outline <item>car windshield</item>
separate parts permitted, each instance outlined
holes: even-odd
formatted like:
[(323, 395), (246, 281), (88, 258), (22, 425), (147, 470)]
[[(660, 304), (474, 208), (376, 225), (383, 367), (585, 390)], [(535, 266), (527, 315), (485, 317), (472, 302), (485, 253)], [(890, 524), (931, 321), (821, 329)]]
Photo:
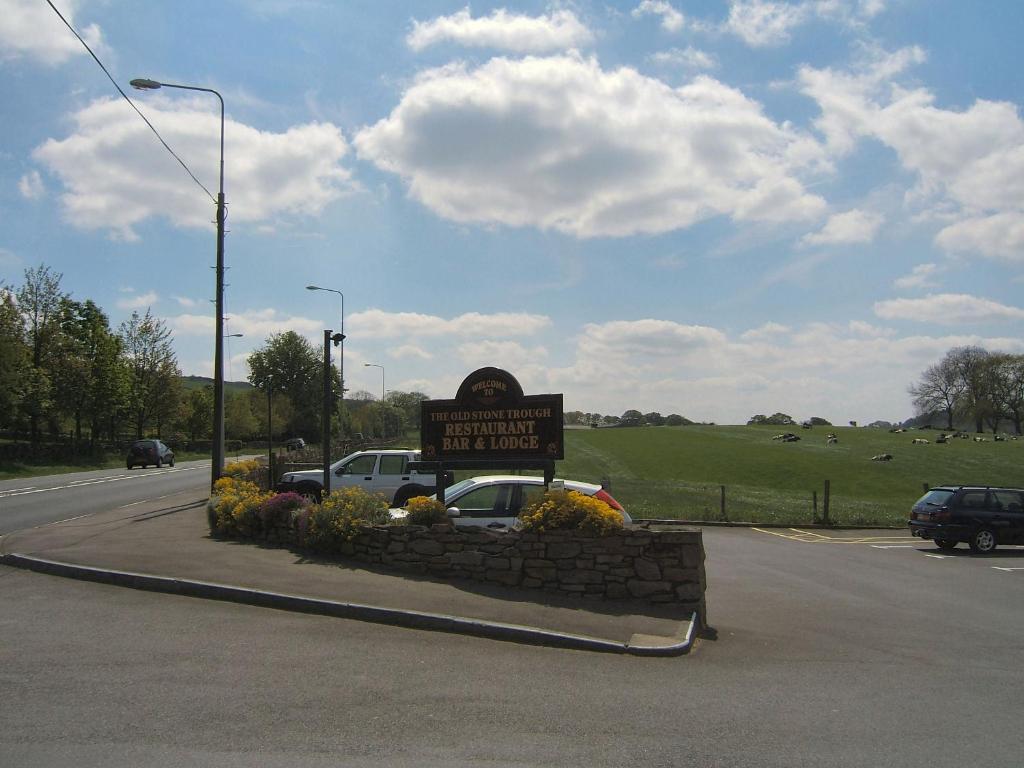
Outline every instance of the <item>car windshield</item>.
[(933, 489), (929, 491), (916, 502), (917, 505), (943, 506), (947, 503), (953, 495), (953, 491)]
[[(471, 478), (469, 479), (465, 479), (454, 484), (445, 489), (445, 495), (447, 499), (474, 485), (475, 481)], [(436, 499), (437, 497), (436, 493), (431, 496), (431, 498)]]

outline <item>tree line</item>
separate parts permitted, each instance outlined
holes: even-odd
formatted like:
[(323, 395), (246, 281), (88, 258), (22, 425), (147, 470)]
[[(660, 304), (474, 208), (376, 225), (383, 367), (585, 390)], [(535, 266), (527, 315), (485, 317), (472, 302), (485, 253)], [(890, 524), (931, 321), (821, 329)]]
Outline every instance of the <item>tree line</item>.
[(950, 349), (942, 360), (926, 369), (908, 391), (920, 417), (942, 419), (947, 429), (953, 430), (957, 420), (965, 420), (972, 424), (976, 432), (984, 432), (986, 426), (994, 433), (999, 431), (1001, 425), (1009, 421), (1017, 434), (1022, 434), (1022, 421), (1024, 417), (1024, 356), (988, 351), (978, 346), (961, 346)]
[[(198, 443), (212, 439), (214, 398), (212, 385), (188, 387), (180, 372), (169, 327), (149, 311), (135, 313), (114, 330), (106, 313), (93, 300), (77, 301), (61, 287), (62, 275), (42, 265), (25, 270), (22, 285), (0, 284), (0, 430), (35, 446), (72, 436), (76, 445), (98, 449), (134, 438), (159, 437), (168, 442)], [(301, 336), (291, 331), (272, 335), (249, 357), (251, 390), (225, 393), (225, 437), (239, 442), (267, 438), (272, 424), (273, 438), (303, 436), (316, 442), (321, 434), (323, 399), (322, 352)], [(427, 397), (421, 392), (389, 391), (383, 403), (366, 391), (353, 392), (341, 403), (342, 382), (336, 366), (331, 366), (332, 435), (339, 440), (361, 435), (367, 439), (399, 436), (419, 426), (419, 403)]]
[(664, 416), (658, 412), (650, 412), (645, 414), (635, 409), (628, 409), (620, 416), (578, 411), (568, 411), (564, 413), (564, 425), (580, 425), (596, 427), (609, 427), (618, 426), (622, 427), (645, 426), (681, 426), (695, 423), (679, 414), (671, 414)]
[(143, 315), (135, 312), (114, 331), (106, 314), (93, 300), (76, 301), (61, 288), (62, 275), (43, 265), (25, 270), (23, 284), (15, 287), (0, 282), (0, 429), (26, 437), (36, 446), (45, 436), (54, 439), (69, 432), (81, 443), (116, 442), (127, 430), (140, 437), (150, 429), (159, 430), (175, 422), (180, 391), (180, 375), (167, 326), (148, 311)]

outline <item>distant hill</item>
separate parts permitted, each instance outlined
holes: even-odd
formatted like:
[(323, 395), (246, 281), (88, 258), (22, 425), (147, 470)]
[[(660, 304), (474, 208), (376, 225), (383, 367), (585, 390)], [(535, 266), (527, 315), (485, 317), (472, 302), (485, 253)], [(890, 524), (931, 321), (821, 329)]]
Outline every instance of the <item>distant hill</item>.
[[(181, 380), (185, 390), (200, 389), (207, 386), (213, 387), (214, 382), (212, 378), (197, 376), (182, 376)], [(250, 383), (245, 381), (236, 382), (224, 381), (224, 390), (226, 394), (234, 394), (243, 393), (253, 389), (253, 387)]]

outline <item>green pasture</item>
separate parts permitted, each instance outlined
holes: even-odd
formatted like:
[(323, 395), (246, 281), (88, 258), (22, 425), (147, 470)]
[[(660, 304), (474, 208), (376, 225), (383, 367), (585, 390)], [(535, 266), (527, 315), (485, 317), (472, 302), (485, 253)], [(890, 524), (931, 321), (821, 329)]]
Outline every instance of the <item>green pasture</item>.
[[(556, 470), (561, 477), (604, 483), (635, 518), (721, 520), (721, 487), (725, 485), (725, 520), (770, 523), (805, 524), (813, 521), (813, 492), (817, 491), (819, 517), (822, 511), (825, 480), (830, 481), (830, 519), (832, 523), (859, 525), (904, 525), (911, 504), (921, 495), (924, 484), (1024, 485), (1024, 440), (1000, 442), (953, 439), (949, 444), (934, 444), (939, 431), (919, 430), (897, 433), (868, 428), (817, 427), (808, 430), (797, 427), (695, 426), (566, 430), (565, 458)], [(784, 443), (770, 438), (788, 430), (802, 437), (798, 443)], [(874, 462), (872, 455), (892, 453), (892, 462)], [(830, 446), (825, 444), (828, 432), (836, 432), (839, 442)], [(914, 437), (932, 441), (926, 445), (913, 445)]]

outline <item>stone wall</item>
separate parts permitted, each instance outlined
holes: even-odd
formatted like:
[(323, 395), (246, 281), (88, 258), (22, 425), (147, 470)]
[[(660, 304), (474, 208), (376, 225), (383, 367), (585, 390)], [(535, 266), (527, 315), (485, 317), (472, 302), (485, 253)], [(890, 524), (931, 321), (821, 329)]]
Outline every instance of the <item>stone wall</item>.
[[(584, 599), (639, 600), (652, 603), (673, 603), (699, 613), (702, 622), (706, 622), (704, 552), (701, 531), (694, 529), (659, 531), (631, 528), (607, 537), (584, 537), (568, 531), (536, 533), (514, 531), (498, 532), (476, 527), (392, 525), (368, 527), (357, 531), (350, 541), (340, 545), (339, 555), (357, 560), (446, 579), (467, 579), (522, 588), (541, 589), (579, 596)], [(282, 543), (299, 544), (296, 530), (282, 529), (267, 531), (263, 538)]]

